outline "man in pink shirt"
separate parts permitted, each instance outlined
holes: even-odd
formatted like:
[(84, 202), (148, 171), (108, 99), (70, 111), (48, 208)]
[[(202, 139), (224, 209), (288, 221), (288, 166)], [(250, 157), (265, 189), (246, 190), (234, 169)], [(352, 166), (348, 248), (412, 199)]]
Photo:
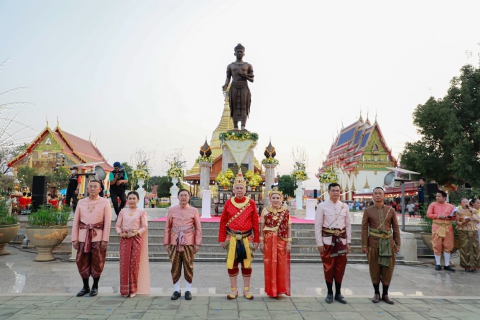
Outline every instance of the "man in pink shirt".
[[(73, 247), (77, 250), (76, 260), (78, 269), (84, 285), (82, 289), (77, 295), (78, 297), (83, 296), (88, 293), (92, 296), (96, 296), (98, 292), (98, 282), (104, 267), (112, 217), (110, 203), (108, 199), (98, 196), (101, 189), (100, 181), (93, 180), (88, 183), (88, 197), (83, 199), (78, 202), (72, 227), (72, 233), (71, 238)], [(91, 291), (89, 285), (89, 278), (91, 275), (93, 279), (93, 285)]]
[(197, 209), (189, 205), (190, 193), (187, 189), (181, 189), (178, 193), (179, 205), (171, 207), (168, 211), (164, 232), (164, 244), (170, 256), (170, 260), (172, 264), (171, 273), (174, 286), (174, 292), (170, 300), (177, 300), (181, 295), (179, 280), (181, 275), (182, 264), (183, 265), (184, 275), (186, 282), (185, 300), (192, 300), (192, 295), (190, 291), (193, 278), (193, 260), (201, 245), (202, 241), (202, 233), (199, 213)]
[(351, 225), (348, 206), (340, 201), (340, 185), (336, 183), (331, 183), (328, 187), (328, 191), (330, 199), (319, 204), (316, 211), (315, 220), (315, 234), (318, 250), (320, 253), (324, 269), (325, 280), (328, 290), (326, 300), (327, 303), (332, 303), (334, 298), (333, 295), (333, 282), (335, 279), (335, 299), (341, 303), (345, 304), (347, 303), (341, 293), (341, 285), (347, 262), (347, 255), (350, 251), (351, 233)]
[(428, 208), (426, 216), (433, 220), (432, 229), (432, 241), (436, 264), (435, 270), (441, 270), (441, 255), (443, 250), (445, 262), (444, 270), (455, 272), (455, 270), (449, 266), (451, 252), (454, 247), (454, 236), (452, 222), (455, 218), (455, 216), (450, 214), (455, 210), (453, 205), (446, 202), (446, 192), (442, 190), (438, 190), (436, 197), (437, 201), (430, 204)]

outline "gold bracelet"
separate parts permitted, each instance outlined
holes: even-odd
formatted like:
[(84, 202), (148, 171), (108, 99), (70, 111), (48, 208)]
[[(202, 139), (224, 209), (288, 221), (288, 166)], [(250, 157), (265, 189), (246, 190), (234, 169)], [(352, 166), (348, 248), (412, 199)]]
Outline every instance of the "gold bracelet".
[(288, 242), (292, 242), (292, 238), (287, 238), (286, 241)]
[(262, 241), (265, 239), (262, 237), (258, 238)]

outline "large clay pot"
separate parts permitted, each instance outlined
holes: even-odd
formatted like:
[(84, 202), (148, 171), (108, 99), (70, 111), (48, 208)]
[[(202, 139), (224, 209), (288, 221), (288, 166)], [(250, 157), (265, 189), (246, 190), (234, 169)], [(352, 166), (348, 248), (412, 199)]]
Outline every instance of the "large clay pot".
[(69, 230), (69, 226), (61, 227), (40, 227), (26, 226), (26, 232), (29, 240), (36, 248), (38, 253), (34, 260), (35, 261), (43, 262), (56, 260), (52, 253), (53, 249), (57, 246), (64, 240), (67, 235)]
[[(427, 247), (427, 248), (433, 252), (432, 235), (431, 233), (421, 232), (421, 236), (424, 243)], [(460, 244), (459, 235), (455, 235), (454, 238), (454, 248), (451, 253), (455, 253), (458, 249), (459, 251)]]
[(0, 226), (0, 255), (6, 255), (10, 254), (6, 249), (5, 251), (5, 246), (16, 236), (20, 228), (20, 224), (18, 222), (17, 224)]

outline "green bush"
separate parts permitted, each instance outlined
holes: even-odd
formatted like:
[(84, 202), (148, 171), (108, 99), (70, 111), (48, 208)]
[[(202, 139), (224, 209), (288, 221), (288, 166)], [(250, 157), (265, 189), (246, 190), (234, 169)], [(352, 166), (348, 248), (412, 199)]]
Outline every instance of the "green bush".
[(16, 214), (10, 214), (9, 211), (9, 205), (7, 205), (7, 199), (3, 199), (1, 200), (0, 201), (0, 225), (8, 225), (17, 224), (18, 222), (18, 218)]
[(44, 227), (51, 227), (66, 226), (69, 220), (71, 220), (70, 215), (70, 208), (67, 206), (63, 206), (62, 208), (58, 209), (51, 207), (40, 206), (37, 211), (32, 213), (28, 215), (28, 222), (29, 226)]

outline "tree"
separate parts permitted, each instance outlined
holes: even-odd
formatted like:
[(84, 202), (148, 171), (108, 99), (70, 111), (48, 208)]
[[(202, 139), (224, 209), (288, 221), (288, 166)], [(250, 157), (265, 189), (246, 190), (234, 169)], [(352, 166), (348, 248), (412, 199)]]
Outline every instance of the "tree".
[(283, 175), (279, 177), (278, 182), (278, 186), (279, 190), (283, 192), (283, 195), (287, 195), (293, 197), (294, 197), (294, 191), (296, 188), (295, 182), (292, 176), (290, 175)]
[(480, 187), (480, 141), (480, 69), (476, 68), (471, 65), (466, 65), (461, 68), (459, 76), (452, 79), (450, 88), (444, 98), (436, 99), (432, 97), (423, 105), (418, 105), (413, 114), (414, 124), (422, 139), (412, 143), (406, 143), (404, 151), (401, 156), (401, 164), (408, 169), (419, 172), (426, 178), (435, 180), (442, 185), (447, 182), (461, 184), (468, 182), (475, 187)]
[(62, 189), (67, 187), (70, 174), (70, 172), (67, 168), (61, 167), (60, 167), (53, 173), (49, 172), (45, 173), (49, 187), (57, 187), (57, 189)]
[[(149, 180), (148, 181), (148, 186), (144, 187), (147, 191), (147, 192), (151, 192), (153, 188), (154, 185), (159, 185), (162, 178), (161, 176), (151, 176)], [(158, 191), (158, 186), (157, 189)]]
[(170, 177), (166, 176), (162, 176), (159, 180), (157, 190), (157, 197), (160, 198), (165, 197), (169, 197), (171, 196), (170, 192), (170, 188), (174, 185), (173, 184)]
[(26, 186), (31, 189), (32, 188), (33, 178), (36, 174), (36, 173), (35, 169), (28, 166), (23, 166), (18, 168), (17, 179), (21, 182), (21, 186)]
[(125, 173), (126, 173), (128, 178), (128, 181), (127, 186), (128, 184), (133, 190), (137, 183), (136, 179), (133, 178), (133, 169), (131, 165), (130, 167), (130, 164), (126, 162), (122, 162), (121, 165), (124, 169)]

